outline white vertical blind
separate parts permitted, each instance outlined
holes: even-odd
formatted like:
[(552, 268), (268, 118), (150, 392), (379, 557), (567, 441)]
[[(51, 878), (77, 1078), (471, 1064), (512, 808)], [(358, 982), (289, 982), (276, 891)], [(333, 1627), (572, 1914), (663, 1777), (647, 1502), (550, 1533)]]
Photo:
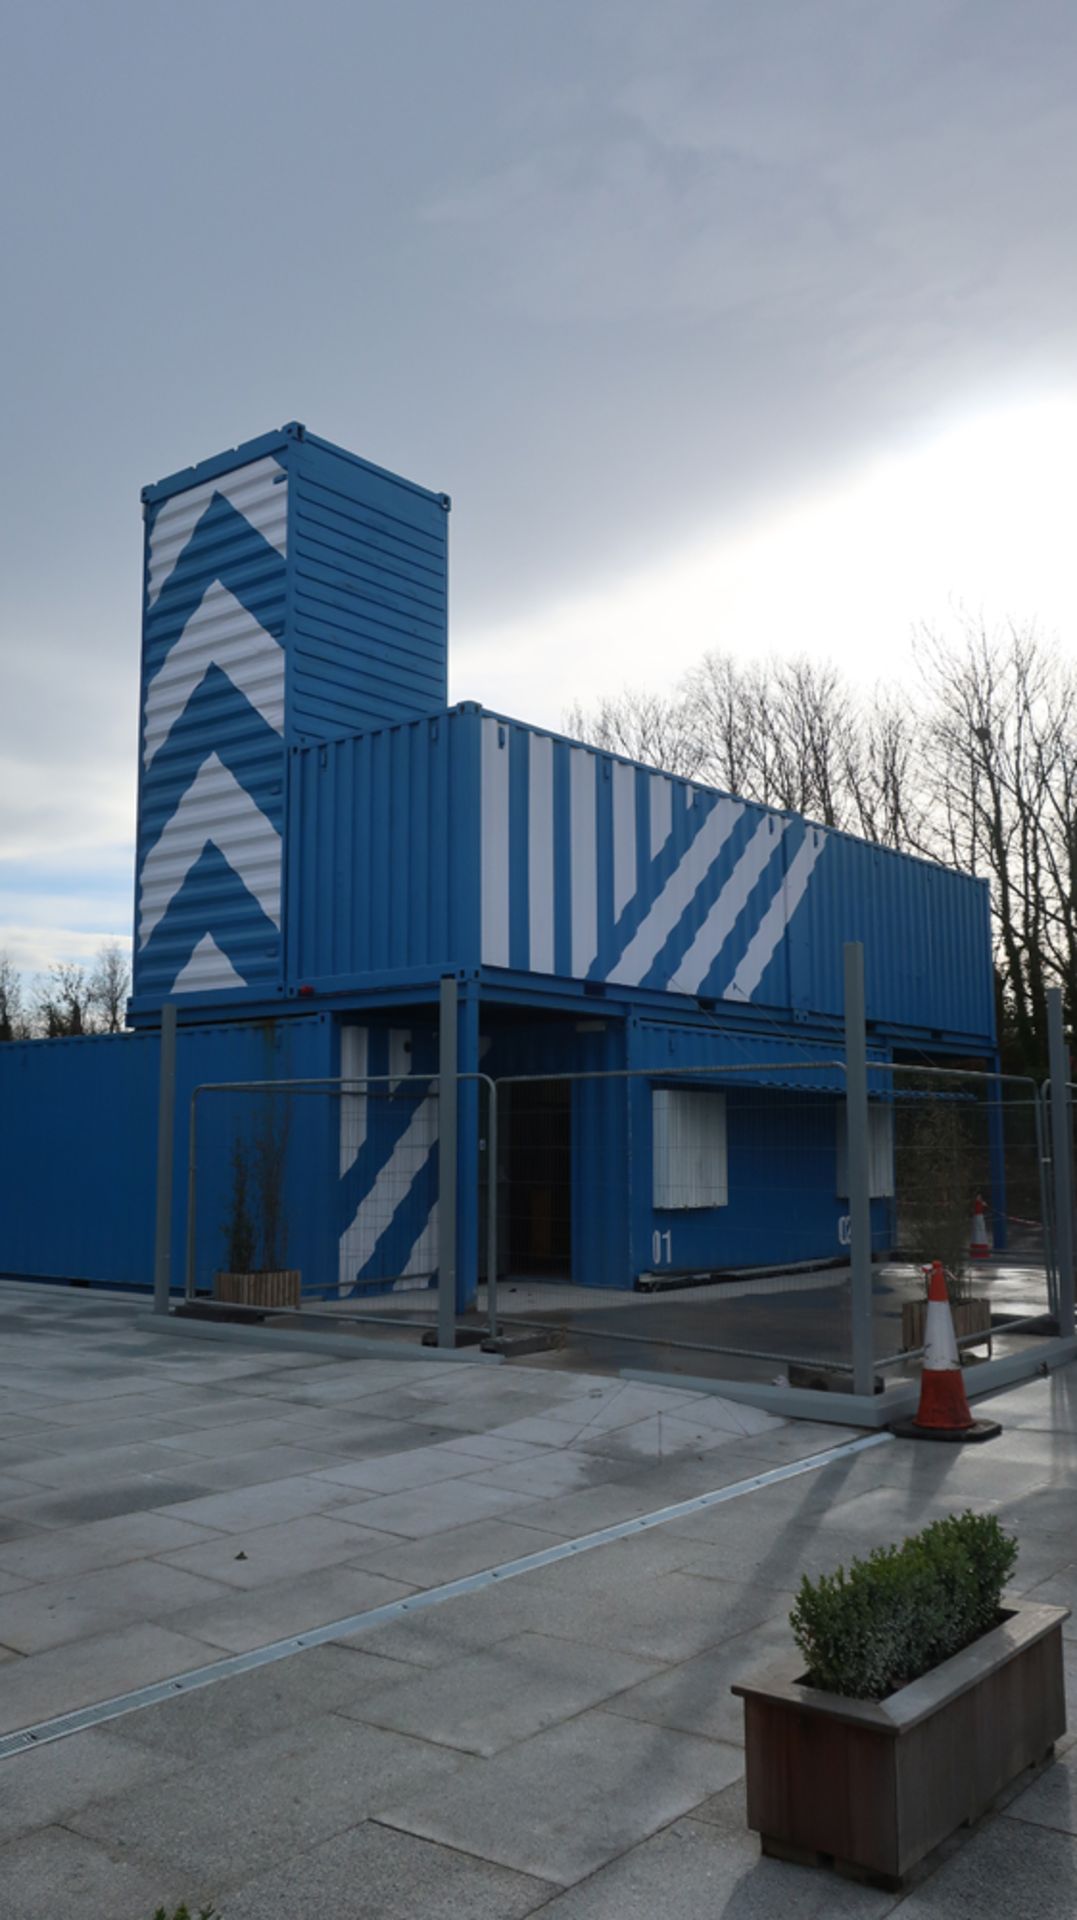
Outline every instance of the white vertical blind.
[(726, 1105), (724, 1093), (708, 1089), (658, 1087), (652, 1093), (653, 1135), (653, 1205), (663, 1209), (701, 1209), (728, 1205), (728, 1187)]
[[(888, 1104), (868, 1104), (868, 1123), (869, 1197), (874, 1198), (891, 1198), (895, 1194), (893, 1108)], [(837, 1163), (836, 1191), (839, 1198), (847, 1198), (849, 1193), (847, 1138), (847, 1113), (844, 1103), (839, 1103), (837, 1109), (836, 1157)]]

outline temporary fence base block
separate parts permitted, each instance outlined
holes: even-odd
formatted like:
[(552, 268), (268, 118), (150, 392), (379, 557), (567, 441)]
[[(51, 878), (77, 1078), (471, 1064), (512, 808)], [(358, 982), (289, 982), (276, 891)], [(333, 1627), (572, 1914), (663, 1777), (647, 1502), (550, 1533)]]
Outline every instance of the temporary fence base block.
[[(457, 1326), (452, 1344), (458, 1348), (483, 1345), (486, 1337), (484, 1329)], [(435, 1347), (439, 1345), (437, 1328), (428, 1328), (422, 1334), (421, 1343), (424, 1348)]]
[(971, 1427), (955, 1429), (947, 1428), (931, 1428), (918, 1425), (915, 1419), (893, 1422), (889, 1429), (896, 1437), (956, 1444), (965, 1443), (982, 1443), (999, 1436), (1003, 1430), (999, 1423), (980, 1420), (974, 1421)]

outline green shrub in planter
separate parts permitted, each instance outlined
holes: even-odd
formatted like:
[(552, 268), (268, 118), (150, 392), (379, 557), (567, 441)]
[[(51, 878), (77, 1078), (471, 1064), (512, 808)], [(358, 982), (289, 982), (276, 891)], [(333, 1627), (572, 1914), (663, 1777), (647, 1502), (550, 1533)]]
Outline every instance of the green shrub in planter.
[(796, 1643), (807, 1663), (807, 1684), (833, 1694), (878, 1701), (932, 1669), (998, 1623), (1001, 1593), (1017, 1561), (1017, 1542), (1003, 1531), (996, 1518), (970, 1512), (940, 1520), (898, 1546), (878, 1548), (865, 1560), (854, 1560), (847, 1575), (843, 1568), (814, 1582), (804, 1577), (790, 1618)]

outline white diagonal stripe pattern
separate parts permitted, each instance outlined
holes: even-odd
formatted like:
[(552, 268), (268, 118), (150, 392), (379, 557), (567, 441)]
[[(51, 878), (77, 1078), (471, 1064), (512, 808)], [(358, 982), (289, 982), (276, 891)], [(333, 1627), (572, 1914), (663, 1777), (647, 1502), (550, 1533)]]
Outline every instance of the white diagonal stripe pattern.
[(755, 886), (765, 870), (786, 829), (788, 823), (772, 815), (763, 819), (742, 853), (670, 981), (670, 989), (696, 994), (709, 973)]
[(150, 530), (147, 554), (147, 606), (152, 608), (215, 494), (224, 496), (282, 557), (286, 556), (287, 533), (287, 485), (280, 462), (269, 456), (168, 497), (158, 508)]
[(339, 1246), (339, 1286), (342, 1293), (353, 1285), (356, 1276), (369, 1261), (379, 1240), (418, 1176), (426, 1166), (437, 1140), (438, 1119), (436, 1096), (424, 1098), (358, 1206), (355, 1215), (341, 1236)]
[(607, 975), (609, 980), (630, 985), (640, 985), (745, 810), (741, 802), (722, 798), (715, 803), (685, 854), (666, 882), (620, 959)]
[(779, 889), (763, 917), (723, 997), (743, 1001), (751, 999), (805, 892), (813, 870), (823, 850), (825, 837), (820, 830), (810, 827), (786, 874), (783, 886)]
[(281, 839), (276, 828), (214, 752), (204, 762), (144, 860), (141, 871), (139, 945), (144, 947), (207, 843), (211, 841), (257, 901), (266, 915), (279, 929), (281, 908)]
[(216, 665), (276, 732), (284, 734), (284, 650), (219, 580), (212, 582), (147, 688), (144, 717), (144, 766), (149, 766), (210, 666)]

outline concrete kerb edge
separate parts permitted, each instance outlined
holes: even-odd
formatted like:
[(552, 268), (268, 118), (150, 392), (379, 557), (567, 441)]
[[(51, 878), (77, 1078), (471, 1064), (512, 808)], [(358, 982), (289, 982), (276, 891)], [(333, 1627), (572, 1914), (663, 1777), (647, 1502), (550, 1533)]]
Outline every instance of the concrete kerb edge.
[[(915, 1381), (872, 1397), (693, 1376), (655, 1370), (626, 1368), (619, 1371), (621, 1379), (662, 1388), (704, 1393), (751, 1406), (780, 1418), (809, 1419), (835, 1425), (847, 1425), (865, 1429), (879, 1429), (915, 1410), (919, 1402), (919, 1385)], [(1077, 1336), (1046, 1341), (1032, 1353), (1007, 1355), (965, 1370), (965, 1385), (970, 1399), (978, 1399), (1071, 1363), (1077, 1358)]]
[(478, 1348), (449, 1349), (414, 1345), (401, 1342), (369, 1340), (347, 1334), (313, 1333), (208, 1321), (146, 1312), (136, 1316), (135, 1324), (140, 1332), (166, 1334), (275, 1351), (287, 1349), (339, 1358), (448, 1362), (497, 1366), (505, 1364), (502, 1354), (485, 1354)]

